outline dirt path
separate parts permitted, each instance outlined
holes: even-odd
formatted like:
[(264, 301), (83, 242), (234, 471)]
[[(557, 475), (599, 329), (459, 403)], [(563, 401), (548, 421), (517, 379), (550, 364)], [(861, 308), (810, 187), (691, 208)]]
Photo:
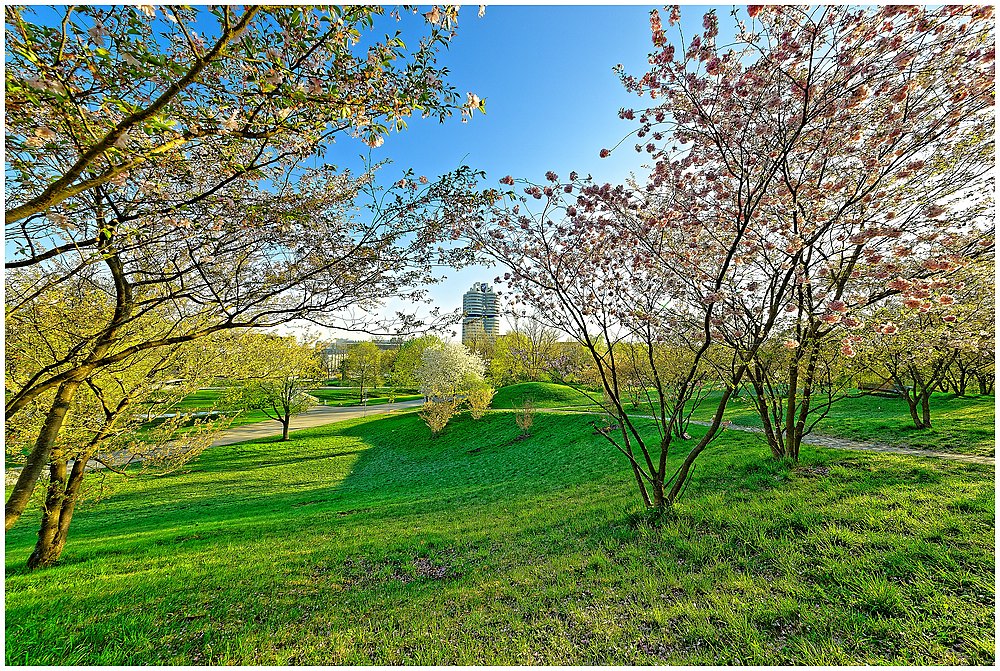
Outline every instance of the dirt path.
[[(927, 450), (877, 443), (868, 443), (824, 435), (810, 434), (803, 439), (804, 443), (815, 446), (833, 449), (864, 451), (899, 454), (922, 457), (947, 459), (957, 461), (995, 466), (995, 458), (986, 456), (957, 454)], [(573, 410), (571, 406), (563, 408), (538, 409), (543, 412), (554, 412), (588, 414), (604, 414), (598, 412)], [(730, 424), (726, 429), (759, 434), (763, 433), (763, 429), (734, 424)], [(691, 420), (691, 423), (701, 426), (710, 426), (709, 422)]]

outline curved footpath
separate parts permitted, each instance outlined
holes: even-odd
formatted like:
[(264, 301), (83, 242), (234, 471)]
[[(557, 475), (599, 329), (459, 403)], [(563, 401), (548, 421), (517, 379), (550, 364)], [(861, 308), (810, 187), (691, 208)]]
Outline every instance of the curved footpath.
[[(361, 417), (387, 414), (397, 411), (418, 408), (423, 404), (423, 399), (404, 401), (391, 404), (381, 404), (365, 407), (352, 406), (344, 407), (316, 406), (305, 412), (292, 417), (290, 424), (290, 431), (316, 427), (332, 423)], [(281, 424), (275, 421), (268, 420), (235, 427), (223, 431), (221, 437), (214, 441), (211, 446), (227, 445), (244, 441), (281, 435)]]
[[(940, 458), (995, 466), (995, 457), (959, 454), (877, 443), (866, 443), (820, 434), (809, 434), (802, 439), (804, 443), (814, 446), (836, 449), (866, 451), (901, 454), (915, 456)], [(754, 427), (730, 424), (728, 429), (754, 433), (763, 433), (763, 429)], [(696, 421), (692, 420), (692, 424), (704, 426), (710, 426), (709, 422)]]
[[(393, 404), (380, 404), (368, 407), (359, 407), (355, 406), (341, 407), (317, 406), (301, 414), (294, 416), (290, 423), (290, 431), (316, 427), (340, 421), (362, 417), (389, 414), (396, 411), (414, 409), (422, 406), (423, 400), (401, 401)], [(260, 422), (234, 427), (221, 432), (221, 436), (214, 441), (210, 447), (227, 445), (255, 439), (281, 435), (281, 424), (270, 419)], [(10, 486), (16, 478), (21, 468), (5, 469), (5, 483)], [(99, 470), (105, 468), (104, 464), (91, 459), (85, 470)], [(74, 462), (70, 459), (67, 464), (71, 468)], [(137, 457), (133, 461), (141, 461), (141, 457)]]

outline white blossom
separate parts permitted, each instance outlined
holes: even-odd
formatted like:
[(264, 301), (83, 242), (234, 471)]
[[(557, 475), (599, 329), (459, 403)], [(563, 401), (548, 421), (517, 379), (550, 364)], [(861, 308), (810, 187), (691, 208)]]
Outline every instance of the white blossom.
[(480, 357), (461, 344), (444, 344), (428, 348), (423, 352), (420, 363), (415, 372), (417, 378), (420, 382), (421, 392), (428, 396), (437, 396), (452, 395), (466, 391), (476, 383), (482, 381), (486, 365)]

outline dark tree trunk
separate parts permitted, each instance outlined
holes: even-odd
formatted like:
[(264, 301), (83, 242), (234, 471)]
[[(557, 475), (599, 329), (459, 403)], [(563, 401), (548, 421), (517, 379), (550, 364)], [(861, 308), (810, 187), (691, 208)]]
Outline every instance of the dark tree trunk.
[(776, 426), (772, 423), (771, 419), (769, 401), (768, 397), (763, 388), (755, 379), (752, 383), (755, 394), (754, 402), (763, 426), (765, 435), (770, 449), (774, 458), (779, 459), (783, 457), (785, 453), (785, 446), (782, 431), (780, 425)]
[(799, 357), (797, 352), (789, 366), (789, 380), (785, 405), (784, 419), (785, 423), (784, 431), (785, 435), (784, 443), (785, 445), (784, 456), (791, 456), (795, 441), (795, 413), (798, 390), (798, 379)]
[(667, 504), (665, 495), (663, 479), (662, 475), (656, 475), (653, 479), (653, 500), (652, 504), (654, 508), (661, 510), (665, 508)]
[(919, 410), (919, 399), (907, 393), (906, 400), (911, 417), (914, 424), (915, 428), (920, 429), (925, 428), (922, 421)]
[[(794, 423), (794, 430), (790, 432), (791, 439), (787, 447), (787, 453), (796, 463), (798, 462), (801, 444), (806, 431), (806, 426), (812, 402), (812, 394), (816, 384), (817, 364), (819, 353), (820, 343), (817, 339), (810, 349), (804, 374), (801, 400), (791, 397), (789, 405), (790, 410), (798, 409), (797, 418), (790, 415), (785, 419), (790, 425)], [(811, 334), (815, 335), (814, 331), (810, 331)]]
[(70, 380), (59, 386), (51, 407), (26, 463), (19, 475), (5, 506), (5, 531), (10, 529), (17, 521), (27, 506), (36, 484), (45, 466), (49, 461), (54, 446), (74, 396), (80, 384), (80, 381)]
[(43, 516), (35, 548), (28, 561), (28, 568), (32, 570), (53, 565), (60, 557), (66, 545), (69, 529), (84, 477), (87, 463), (90, 457), (89, 452), (76, 460), (72, 470), (67, 477), (66, 470), (67, 464), (64, 459), (55, 460), (50, 467), (51, 480), (47, 493)]
[(282, 441), (289, 441), (290, 418), (289, 416), (285, 416), (281, 421), (282, 427)]

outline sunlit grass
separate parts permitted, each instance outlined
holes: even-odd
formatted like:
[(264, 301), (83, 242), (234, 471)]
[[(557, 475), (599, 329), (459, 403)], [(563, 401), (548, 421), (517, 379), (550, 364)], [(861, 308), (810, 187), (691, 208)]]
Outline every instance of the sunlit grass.
[[(936, 451), (991, 456), (995, 455), (995, 396), (977, 396), (959, 397), (952, 394), (934, 393), (931, 400), (932, 426), (929, 430), (914, 428), (905, 399), (870, 396), (847, 398), (835, 403), (828, 414), (816, 427), (815, 432), (859, 441), (892, 444)], [(738, 424), (750, 426), (762, 426), (759, 417), (752, 404), (746, 400), (731, 403), (725, 417)], [(710, 396), (699, 415), (706, 418), (718, 403)]]
[[(873, 396), (850, 397), (838, 401), (831, 407), (827, 416), (819, 422), (813, 432), (863, 442), (881, 443), (935, 451), (987, 456), (995, 455), (995, 396), (973, 396), (959, 397), (953, 394), (934, 393), (931, 400), (932, 428), (918, 430), (913, 426), (905, 399)], [(494, 407), (511, 407), (511, 401), (517, 398), (537, 396), (540, 400), (537, 407), (573, 407), (583, 410), (600, 410), (587, 396), (573, 388), (546, 383), (526, 383), (500, 389), (497, 396), (502, 401)], [(760, 417), (747, 396), (730, 401), (724, 418), (742, 426), (761, 427)], [(694, 415), (695, 419), (709, 421), (717, 406), (722, 393), (709, 393)], [(651, 406), (643, 402), (638, 406), (627, 405), (625, 409), (649, 413)]]
[[(554, 383), (534, 382), (529, 382), (504, 386), (497, 391), (492, 404), (494, 408), (503, 409), (509, 409), (522, 404), (524, 400), (529, 399), (533, 402), (536, 408), (548, 408), (570, 406), (583, 406), (593, 404), (593, 400), (584, 392), (568, 386)], [(591, 396), (601, 399), (599, 393), (591, 392)]]
[(653, 526), (639, 507), (631, 472), (582, 416), (539, 415), (524, 441), (509, 412), (496, 412), (477, 422), (462, 414), (435, 440), (414, 414), (351, 421), (295, 433), (290, 443), (263, 441), (210, 449), (183, 474), (122, 483), (113, 497), (79, 511), (62, 565), (32, 575), (23, 571), (38, 516), (28, 516), (6, 537), (7, 664), (531, 664), (717, 664), (991, 664), (994, 660), (994, 496), (992, 467), (890, 455), (804, 449), (800, 467), (770, 460), (756, 437), (730, 432), (705, 452), (675, 516)]

